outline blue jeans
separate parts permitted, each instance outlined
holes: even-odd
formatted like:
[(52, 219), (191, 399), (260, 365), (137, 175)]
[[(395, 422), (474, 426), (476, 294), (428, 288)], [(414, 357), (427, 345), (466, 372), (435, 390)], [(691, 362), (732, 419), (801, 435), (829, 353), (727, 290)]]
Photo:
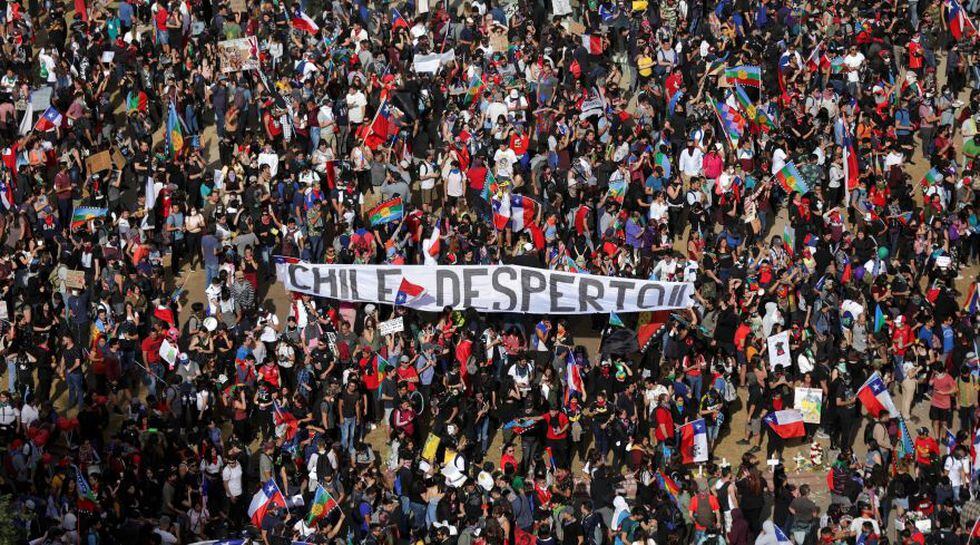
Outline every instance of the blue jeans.
[(205, 287), (210, 286), (213, 279), (219, 276), (220, 269), (220, 265), (214, 264), (216, 265), (206, 265), (205, 268), (206, 280)]
[(16, 382), (17, 364), (15, 359), (9, 358), (7, 361), (8, 387), (8, 391), (12, 393), (16, 392)]
[(341, 447), (345, 449), (353, 455), (354, 453), (354, 443), (356, 439), (356, 430), (357, 422), (356, 418), (343, 418), (340, 431), (341, 433)]
[(309, 260), (314, 263), (317, 263), (322, 256), (324, 251), (323, 235), (311, 236), (308, 237), (308, 244), (307, 249), (309, 253)]
[(485, 418), (481, 422), (476, 425), (477, 429), (477, 439), (479, 442), (481, 449), (481, 454), (486, 452), (488, 448), (489, 434), (488, 435), (489, 425), (489, 418)]
[(702, 391), (702, 379), (701, 375), (695, 376), (685, 375), (684, 379), (687, 384), (691, 389), (692, 396), (695, 403), (699, 405)]
[(84, 375), (80, 372), (72, 372), (67, 375), (66, 381), (68, 389), (68, 408), (75, 406), (80, 410), (82, 408), (84, 400)]

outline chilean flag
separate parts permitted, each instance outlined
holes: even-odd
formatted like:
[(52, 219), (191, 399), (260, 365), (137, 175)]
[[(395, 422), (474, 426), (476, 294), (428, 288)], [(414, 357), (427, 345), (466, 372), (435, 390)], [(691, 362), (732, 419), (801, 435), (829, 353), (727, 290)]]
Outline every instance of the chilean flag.
[(313, 21), (314, 20), (301, 10), (297, 9), (291, 20), (291, 26), (297, 29), (308, 33), (314, 35), (318, 33), (320, 27)]
[(899, 414), (883, 381), (879, 373), (876, 370), (859, 389), (857, 393), (858, 398), (872, 416), (878, 417), (880, 413), (887, 410), (892, 417), (897, 417)]
[(493, 222), (496, 229), (501, 230), (505, 229), (512, 216), (511, 205), (511, 199), (505, 195), (503, 198), (491, 197), (491, 203), (493, 211)]
[(977, 30), (960, 5), (956, 0), (946, 0), (945, 4), (947, 12), (947, 20), (950, 32), (957, 41), (964, 37), (969, 37), (976, 34)]
[(273, 506), (286, 507), (285, 499), (274, 479), (269, 479), (253, 497), (250, 503), (248, 510), (249, 517), (255, 526), (260, 527), (263, 520), (268, 509)]
[(510, 200), (511, 220), (511, 226), (514, 232), (518, 232), (524, 229), (534, 222), (537, 214), (538, 204), (532, 198), (522, 195), (512, 195)]
[(63, 115), (56, 109), (52, 106), (49, 106), (40, 117), (34, 127), (34, 130), (42, 132), (47, 132), (55, 129), (61, 126), (63, 122)]
[(974, 431), (974, 435), (971, 447), (971, 452), (973, 460), (973, 473), (980, 471), (980, 426)]
[(412, 298), (412, 300), (422, 295), (426, 291), (423, 287), (412, 283), (403, 277), (396, 294), (395, 303), (397, 305), (403, 305)]
[(603, 45), (601, 36), (587, 34), (583, 34), (581, 37), (583, 47), (592, 55), (601, 55), (603, 51)]
[(843, 134), (843, 163), (845, 178), (845, 187), (847, 192), (855, 190), (859, 184), (859, 167), (858, 160), (854, 145), (854, 142), (846, 123), (842, 122)]
[(769, 413), (763, 420), (773, 429), (773, 431), (783, 439), (788, 439), (805, 436), (805, 430), (803, 418), (801, 411), (794, 409), (786, 409)]
[(394, 8), (391, 9), (392, 30), (399, 28), (399, 27), (403, 28), (408, 29), (410, 28), (408, 22), (403, 18), (398, 10)]
[(682, 463), (687, 464), (705, 462), (708, 460), (708, 449), (707, 430), (705, 422), (703, 418), (692, 421), (680, 427), (680, 450), (682, 457)]
[(577, 395), (580, 399), (584, 399), (585, 391), (584, 382), (581, 375), (581, 371), (572, 351), (568, 351), (566, 359), (566, 379), (565, 406), (568, 406), (570, 399)]
[(785, 533), (779, 526), (774, 525), (775, 534), (777, 545), (792, 545), (792, 541), (790, 539)]
[(397, 134), (397, 128), (391, 119), (391, 108), (386, 100), (381, 106), (379, 112), (370, 125), (364, 125), (366, 131), (363, 137), (365, 144), (372, 150), (376, 149), (385, 143), (391, 135)]

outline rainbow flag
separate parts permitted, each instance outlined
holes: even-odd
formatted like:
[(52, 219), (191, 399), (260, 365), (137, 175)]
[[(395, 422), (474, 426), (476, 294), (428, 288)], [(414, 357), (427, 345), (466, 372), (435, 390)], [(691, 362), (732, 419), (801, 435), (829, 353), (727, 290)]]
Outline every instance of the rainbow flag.
[(657, 482), (661, 489), (672, 499), (675, 504), (679, 506), (677, 495), (680, 493), (680, 488), (675, 481), (661, 470), (657, 474)]
[(404, 214), (404, 207), (402, 197), (396, 197), (379, 204), (370, 211), (370, 221), (372, 226), (376, 226), (401, 220)]
[(310, 506), (306, 519), (306, 525), (311, 526), (330, 513), (334, 509), (338, 507), (336, 500), (319, 484), (316, 491)]
[(768, 115), (760, 108), (756, 107), (741, 85), (735, 85), (735, 97), (740, 107), (750, 121), (760, 128), (760, 130), (767, 133), (775, 129), (775, 125)]
[(970, 286), (964, 307), (964, 310), (971, 315), (975, 315), (980, 307), (980, 290), (977, 289), (977, 282), (973, 282)]
[(791, 193), (795, 191), (801, 194), (806, 194), (809, 190), (803, 181), (802, 177), (794, 163), (790, 161), (778, 172), (776, 173), (775, 177), (787, 193)]
[(731, 144), (735, 146), (737, 142), (743, 135), (746, 123), (746, 119), (735, 109), (723, 102), (715, 101), (713, 105), (724, 130)]
[(627, 184), (626, 180), (619, 180), (615, 181), (610, 181), (608, 186), (607, 199), (611, 199), (621, 204), (624, 202), (627, 189)]
[(108, 212), (107, 208), (83, 206), (75, 209), (72, 216), (71, 227), (73, 229), (83, 225), (89, 221), (106, 216)]
[(748, 86), (759, 88), (761, 87), (761, 69), (759, 66), (747, 65), (743, 65), (725, 69), (725, 77), (733, 84)]
[(942, 174), (935, 168), (931, 168), (924, 176), (920, 182), (920, 183), (923, 188), (927, 188), (935, 185), (940, 182), (943, 178)]

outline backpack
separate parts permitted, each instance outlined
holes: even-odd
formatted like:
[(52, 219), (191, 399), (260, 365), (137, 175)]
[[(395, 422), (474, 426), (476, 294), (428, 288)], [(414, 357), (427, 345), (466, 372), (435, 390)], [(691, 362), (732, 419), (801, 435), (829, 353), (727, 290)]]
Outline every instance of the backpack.
[(874, 437), (874, 432), (876, 428), (880, 423), (876, 421), (865, 426), (864, 432), (864, 436), (863, 436), (865, 444), (868, 444)]

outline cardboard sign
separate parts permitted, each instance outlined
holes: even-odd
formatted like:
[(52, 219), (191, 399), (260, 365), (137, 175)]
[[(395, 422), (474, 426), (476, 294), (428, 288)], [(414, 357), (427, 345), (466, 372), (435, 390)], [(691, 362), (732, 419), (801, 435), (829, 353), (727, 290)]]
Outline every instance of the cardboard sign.
[(820, 388), (810, 388), (798, 387), (794, 389), (794, 408), (800, 411), (803, 416), (804, 423), (819, 424), (821, 421), (821, 412), (823, 392)]
[(127, 161), (124, 155), (120, 152), (118, 148), (113, 148), (111, 153), (111, 157), (113, 165), (119, 170), (123, 169), (127, 165)]
[(247, 11), (246, 0), (229, 0), (229, 6), (230, 10), (234, 13), (244, 13)]
[(552, 0), (553, 14), (555, 16), (563, 16), (572, 13), (572, 8), (569, 0)]
[(404, 331), (404, 324), (403, 317), (399, 317), (388, 321), (382, 322), (378, 324), (379, 332), (383, 335), (389, 335)]
[(103, 151), (98, 153), (91, 155), (85, 159), (86, 168), (89, 173), (97, 173), (113, 169), (113, 163), (112, 156), (109, 151)]
[(489, 42), (493, 52), (497, 52), (506, 53), (509, 47), (509, 40), (506, 31), (497, 27), (493, 27), (490, 32)]
[(257, 69), (260, 67), (258, 42), (256, 36), (250, 36), (243, 38), (220, 41), (217, 45), (217, 51), (222, 73), (224, 74), (248, 70)]
[(576, 21), (567, 20), (562, 22), (563, 27), (571, 34), (576, 36), (580, 36), (581, 34), (585, 34), (587, 28), (582, 24)]
[(84, 271), (78, 270), (66, 270), (65, 284), (68, 289), (84, 289), (86, 284), (85, 275)]

